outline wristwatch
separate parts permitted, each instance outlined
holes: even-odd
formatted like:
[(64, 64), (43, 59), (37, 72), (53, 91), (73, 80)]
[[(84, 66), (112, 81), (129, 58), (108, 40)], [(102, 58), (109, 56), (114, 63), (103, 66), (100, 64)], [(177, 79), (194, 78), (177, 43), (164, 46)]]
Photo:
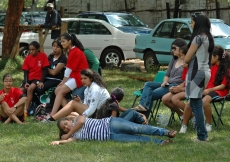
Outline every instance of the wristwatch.
[(18, 106), (14, 105), (14, 108), (17, 109), (17, 107)]

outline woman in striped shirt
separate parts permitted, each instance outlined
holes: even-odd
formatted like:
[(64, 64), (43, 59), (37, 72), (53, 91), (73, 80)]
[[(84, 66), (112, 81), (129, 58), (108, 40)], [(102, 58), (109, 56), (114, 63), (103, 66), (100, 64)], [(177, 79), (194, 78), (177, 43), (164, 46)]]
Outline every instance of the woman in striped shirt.
[(170, 138), (175, 138), (177, 131), (170, 131), (163, 128), (160, 128), (148, 125), (137, 124), (126, 120), (121, 118), (112, 117), (100, 119), (96, 119), (88, 118), (83, 115), (78, 115), (74, 120), (74, 121), (68, 118), (63, 118), (58, 121), (57, 125), (60, 129), (60, 133), (59, 135), (61, 140), (51, 142), (51, 145), (65, 144), (71, 142), (78, 140), (99, 140), (101, 141), (110, 140), (122, 142), (154, 142), (161, 145), (166, 145), (173, 142), (170, 139), (166, 140), (161, 140), (153, 138), (149, 136), (141, 136), (144, 135), (153, 135), (166, 136)]

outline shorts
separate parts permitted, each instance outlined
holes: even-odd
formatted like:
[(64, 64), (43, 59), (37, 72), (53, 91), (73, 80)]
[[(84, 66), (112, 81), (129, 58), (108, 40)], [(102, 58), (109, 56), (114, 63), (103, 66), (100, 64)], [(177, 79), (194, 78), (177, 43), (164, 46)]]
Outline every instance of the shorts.
[[(17, 116), (20, 121), (22, 122), (26, 121), (25, 120), (24, 114), (20, 116)], [(6, 117), (0, 116), (0, 119), (3, 124), (8, 118), (9, 117)], [(14, 121), (11, 121), (11, 123), (14, 123)]]
[[(37, 79), (28, 81), (29, 84), (32, 84), (33, 83), (37, 85), (37, 82), (39, 82), (39, 80), (35, 80)], [(20, 87), (24, 88), (22, 87), (24, 87), (26, 83), (25, 84), (24, 80)]]
[(206, 95), (208, 95), (213, 99), (218, 98), (216, 97), (220, 97), (218, 93), (214, 91), (210, 92)]
[(69, 78), (65, 84), (67, 86), (72, 90), (74, 90), (77, 86), (76, 82), (74, 78)]

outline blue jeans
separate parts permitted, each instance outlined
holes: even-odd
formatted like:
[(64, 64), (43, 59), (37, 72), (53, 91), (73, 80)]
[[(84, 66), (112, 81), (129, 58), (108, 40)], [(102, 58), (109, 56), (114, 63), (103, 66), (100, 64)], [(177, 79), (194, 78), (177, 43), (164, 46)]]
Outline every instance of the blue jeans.
[(132, 122), (140, 124), (144, 123), (144, 119), (142, 117), (137, 111), (130, 109), (127, 110), (120, 115), (119, 117), (129, 121)]
[(169, 92), (169, 88), (172, 86), (176, 86), (176, 84), (169, 84), (169, 86), (165, 87), (161, 87), (162, 82), (146, 82), (143, 89), (141, 98), (139, 104), (148, 109), (147, 114), (145, 114), (147, 118), (148, 118), (150, 111), (151, 111), (154, 100), (156, 100), (160, 99), (166, 94)]
[(83, 86), (79, 88), (75, 88), (72, 92), (73, 97), (74, 96), (78, 95), (81, 99), (83, 102), (84, 100), (84, 91), (86, 88), (86, 86)]
[(110, 140), (112, 140), (120, 142), (154, 142), (159, 144), (163, 144), (161, 143), (165, 140), (160, 140), (153, 138), (149, 136), (141, 136), (144, 135), (154, 135), (165, 136), (167, 131), (166, 129), (162, 128), (160, 128), (148, 125), (137, 124), (126, 120), (121, 118), (112, 117), (110, 121)]
[(197, 138), (202, 141), (205, 141), (208, 137), (207, 130), (206, 130), (204, 117), (203, 106), (202, 99), (200, 98), (195, 98), (197, 99), (191, 98), (190, 99), (190, 106), (194, 115), (196, 120), (197, 134)]

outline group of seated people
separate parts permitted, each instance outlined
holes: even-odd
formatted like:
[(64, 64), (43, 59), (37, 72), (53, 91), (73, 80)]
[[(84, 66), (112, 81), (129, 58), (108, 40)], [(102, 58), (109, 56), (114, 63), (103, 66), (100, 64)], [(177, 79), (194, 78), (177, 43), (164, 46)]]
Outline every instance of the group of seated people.
[[(57, 87), (54, 92), (56, 95), (52, 110), (46, 117), (45, 122), (50, 122), (58, 120), (58, 126), (60, 130), (60, 141), (55, 141), (51, 143), (53, 145), (70, 142), (77, 140), (112, 140), (124, 142), (133, 141), (149, 142), (152, 141), (158, 144), (163, 145), (171, 143), (171, 139), (165, 140), (161, 140), (141, 135), (153, 135), (166, 136), (173, 139), (176, 135), (177, 131), (152, 126), (148, 125), (148, 119), (154, 100), (161, 99), (164, 104), (177, 113), (182, 122), (180, 133), (185, 133), (187, 128), (188, 121), (191, 119), (195, 122), (190, 106), (189, 101), (185, 104), (183, 100), (186, 98), (185, 93), (185, 79), (188, 69), (184, 63), (184, 58), (187, 51), (187, 43), (182, 39), (176, 39), (172, 44), (173, 59), (169, 64), (163, 83), (153, 82), (149, 82), (145, 83), (140, 103), (137, 107), (130, 109), (125, 109), (118, 104), (124, 98), (124, 90), (118, 87), (114, 88), (110, 95), (106, 85), (98, 71), (98, 66), (89, 70), (89, 64), (84, 53), (85, 49), (79, 40), (73, 35), (66, 33), (52, 43), (53, 53), (47, 57), (45, 53), (39, 52), (39, 43), (34, 41), (29, 45), (30, 55), (24, 61), (22, 68), (24, 71), (24, 80), (20, 88), (21, 89), (12, 87), (13, 77), (9, 74), (3, 75), (3, 84), (4, 88), (0, 91), (1, 115), (1, 121), (6, 124), (12, 121), (21, 124), (24, 122), (24, 107), (28, 110), (30, 104), (34, 93), (41, 95), (51, 87)], [(211, 68), (211, 77), (207, 86), (203, 94), (204, 110), (206, 118), (206, 129), (211, 132), (211, 117), (212, 113), (210, 103), (214, 97), (223, 96), (228, 93), (229, 77), (228, 73), (229, 63), (229, 56), (220, 46), (216, 46), (213, 51), (211, 61), (213, 65)], [(72, 92), (74, 97), (71, 101), (67, 102), (65, 94)], [(68, 58), (63, 54), (62, 49), (67, 50)], [(60, 106), (62, 107), (59, 111)]]
[[(163, 82), (164, 83), (153, 82), (149, 82), (145, 83), (140, 101), (138, 106), (134, 107), (133, 109), (145, 114), (148, 119), (152, 107), (153, 101), (161, 99), (164, 105), (165, 105), (173, 111), (177, 113), (181, 121), (182, 125), (179, 133), (186, 133), (189, 120), (191, 120), (193, 127), (196, 127), (196, 122), (195, 117), (190, 107), (190, 99), (186, 98), (185, 89), (186, 85), (185, 81), (186, 75), (188, 71), (188, 65), (182, 66), (184, 58), (188, 50), (187, 45), (185, 41), (181, 39), (176, 39), (172, 44), (172, 51), (174, 55), (174, 59), (170, 62), (165, 76)], [(206, 125), (205, 125), (207, 132), (212, 131), (212, 124), (211, 126), (212, 114), (211, 103), (213, 99), (220, 97), (226, 96), (229, 92), (229, 79), (230, 57), (228, 53), (220, 46), (215, 46), (212, 53), (211, 60), (211, 76), (205, 89), (203, 92), (202, 102), (203, 100), (203, 108), (206, 121)]]

